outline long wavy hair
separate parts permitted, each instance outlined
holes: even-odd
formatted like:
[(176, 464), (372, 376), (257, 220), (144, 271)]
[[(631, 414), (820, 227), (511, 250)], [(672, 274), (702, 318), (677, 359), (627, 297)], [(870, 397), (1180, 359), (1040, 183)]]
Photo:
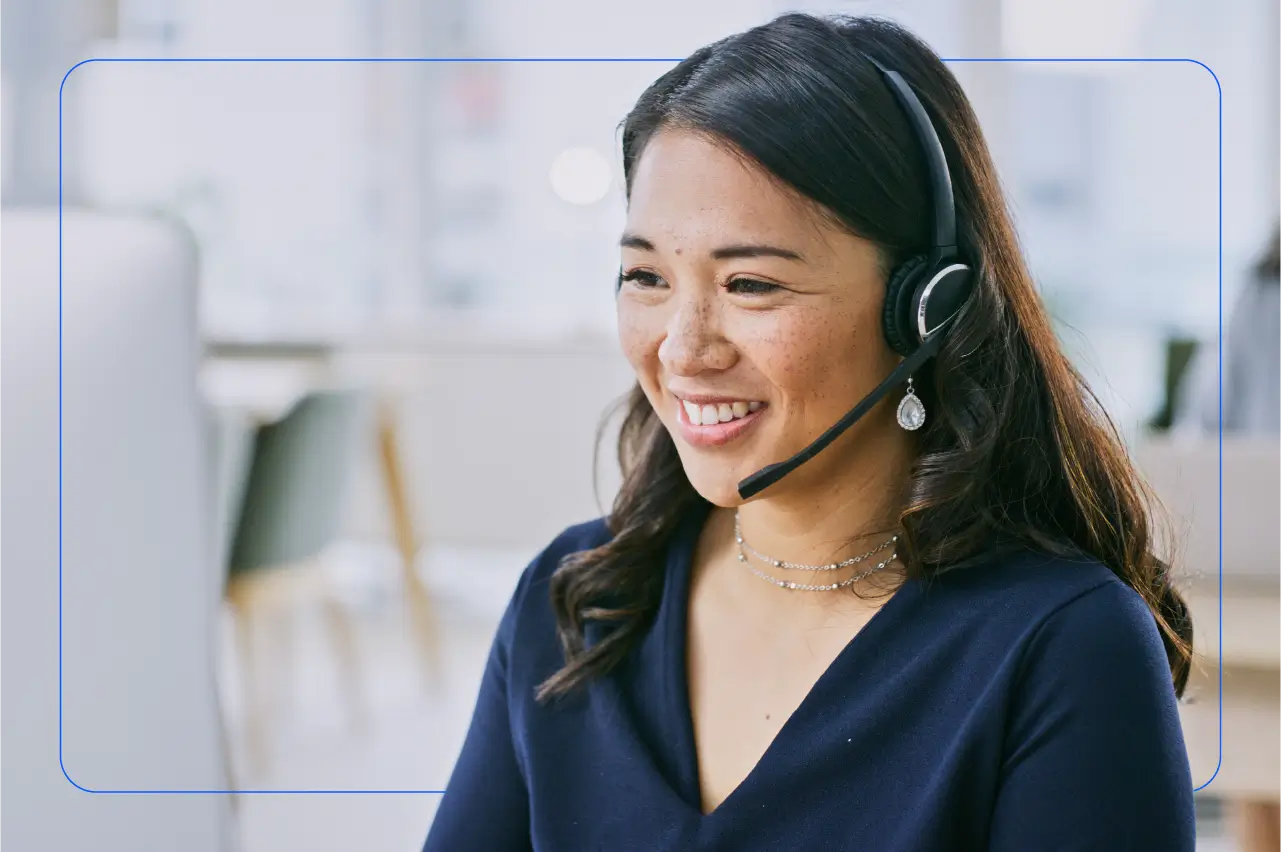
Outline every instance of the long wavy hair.
[[(665, 127), (697, 133), (728, 146), (810, 200), (849, 231), (878, 245), (886, 268), (928, 247), (931, 239), (931, 186), (913, 130), (869, 57), (899, 72), (919, 95), (941, 139), (954, 186), (960, 247), (976, 270), (976, 290), (931, 367), (917, 374), (918, 392), (930, 411), (899, 519), (907, 577), (924, 577), (979, 564), (998, 542), (1058, 555), (1099, 559), (1149, 605), (1164, 642), (1177, 695), (1182, 695), (1190, 666), (1192, 629), (1186, 605), (1173, 587), (1167, 565), (1153, 553), (1155, 503), (1137, 474), (1111, 421), (1063, 353), (1027, 268), (976, 115), (952, 73), (922, 41), (895, 24), (875, 19), (790, 14), (700, 49), (650, 85), (621, 124), (627, 195), (639, 160), (653, 134)], [(672, 439), (637, 384), (626, 397), (617, 451), (624, 479), (607, 520), (611, 541), (563, 559), (549, 585), (566, 664), (538, 688), (540, 701), (562, 696), (615, 668), (642, 637), (654, 618), (663, 588), (665, 551), (683, 515), (701, 502), (684, 471)], [(608, 626), (599, 640), (585, 643), (585, 627), (592, 621)]]

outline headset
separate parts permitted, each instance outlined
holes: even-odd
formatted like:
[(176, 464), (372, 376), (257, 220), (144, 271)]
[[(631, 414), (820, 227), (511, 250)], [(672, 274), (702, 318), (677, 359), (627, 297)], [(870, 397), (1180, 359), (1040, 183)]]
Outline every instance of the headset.
[(913, 128), (929, 169), (933, 204), (933, 246), (926, 252), (910, 257), (896, 267), (888, 278), (882, 315), (882, 333), (892, 350), (905, 357), (901, 364), (846, 415), (801, 452), (787, 460), (767, 466), (738, 483), (739, 498), (746, 500), (773, 484), (816, 455), (862, 417), (890, 391), (904, 382), (939, 351), (947, 327), (967, 302), (973, 290), (973, 271), (957, 249), (956, 214), (953, 189), (942, 145), (923, 105), (903, 76), (869, 57), (888, 85)]

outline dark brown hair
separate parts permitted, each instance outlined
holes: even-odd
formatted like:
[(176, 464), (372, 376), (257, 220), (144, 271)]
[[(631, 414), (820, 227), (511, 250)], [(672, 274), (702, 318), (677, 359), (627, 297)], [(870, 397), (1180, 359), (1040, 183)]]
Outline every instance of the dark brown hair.
[[(908, 576), (924, 577), (976, 563), (1002, 543), (1053, 554), (1098, 559), (1138, 593), (1151, 609), (1165, 645), (1176, 691), (1181, 696), (1189, 671), (1192, 631), (1187, 609), (1171, 583), (1167, 566), (1152, 553), (1151, 501), (1113, 425), (1062, 351), (1025, 264), (977, 118), (956, 79), (927, 45), (897, 25), (876, 19), (788, 15), (696, 51), (646, 90), (621, 126), (627, 191), (646, 143), (663, 127), (701, 133), (741, 154), (805, 197), (851, 232), (876, 243), (890, 265), (922, 250), (931, 240), (931, 187), (914, 132), (869, 57), (901, 73), (922, 100), (942, 141), (954, 186), (961, 248), (976, 270), (977, 289), (932, 366), (918, 375), (918, 390), (930, 412), (900, 518)], [(627, 395), (617, 454), (625, 478), (608, 519), (612, 541), (564, 559), (551, 580), (551, 596), (567, 664), (539, 687), (540, 700), (562, 695), (619, 665), (652, 622), (662, 591), (665, 550), (680, 519), (701, 500), (684, 473), (675, 445), (638, 385)], [(609, 625), (600, 640), (587, 647), (583, 628), (592, 620)]]

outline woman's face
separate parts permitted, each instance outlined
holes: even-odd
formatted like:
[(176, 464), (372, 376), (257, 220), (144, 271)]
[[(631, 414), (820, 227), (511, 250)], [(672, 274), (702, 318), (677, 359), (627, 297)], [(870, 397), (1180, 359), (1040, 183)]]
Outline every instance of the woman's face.
[[(765, 171), (700, 135), (665, 129), (651, 138), (635, 170), (621, 252), (622, 287), (617, 300), (621, 345), (655, 411), (673, 437), (689, 479), (701, 496), (720, 506), (738, 505), (737, 483), (764, 466), (791, 457), (835, 423), (896, 366), (899, 358), (888, 348), (879, 327), (885, 282), (875, 245), (832, 224), (809, 202), (788, 191)], [(884, 402), (826, 450), (762, 494), (766, 497), (831, 482), (832, 475), (858, 475), (863, 461), (904, 435), (894, 435), (893, 405)]]

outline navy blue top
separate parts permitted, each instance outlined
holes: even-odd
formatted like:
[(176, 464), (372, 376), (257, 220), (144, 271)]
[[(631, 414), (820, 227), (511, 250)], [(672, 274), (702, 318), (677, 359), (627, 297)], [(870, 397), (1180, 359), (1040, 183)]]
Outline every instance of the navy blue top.
[(547, 583), (562, 556), (603, 544), (610, 535), (602, 519), (566, 529), (526, 570), (497, 631), (468, 735), (426, 841), (424, 852), (531, 850), (735, 850), (801, 850), (1071, 852), (1194, 851), (1193, 789), (1168, 663), (1153, 618), (1139, 596), (1102, 565), (1020, 553), (924, 582), (908, 580), (836, 657), (743, 782), (711, 814), (703, 815), (686, 675), (686, 617), (692, 553), (709, 508), (705, 504), (688, 516), (670, 543), (663, 597), (654, 624), (623, 667), (567, 700), (539, 705), (532, 694), (562, 663)]

